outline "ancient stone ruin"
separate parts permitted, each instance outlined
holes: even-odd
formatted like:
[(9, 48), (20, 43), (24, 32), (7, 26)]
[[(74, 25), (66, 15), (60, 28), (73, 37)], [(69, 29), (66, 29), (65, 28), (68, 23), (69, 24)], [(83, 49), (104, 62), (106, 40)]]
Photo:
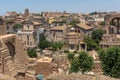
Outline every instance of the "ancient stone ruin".
[(25, 47), (22, 46), (24, 46), (22, 42), (18, 39), (17, 35), (13, 34), (5, 34), (6, 32), (4, 23), (5, 25), (5, 22), (1, 19), (0, 20), (0, 29), (2, 29), (2, 34), (0, 30), (0, 72), (4, 74), (6, 74), (12, 76), (17, 76), (19, 72), (20, 74), (21, 72), (24, 73), (26, 68), (26, 63), (27, 65), (28, 60), (26, 52)]
[(120, 14), (114, 14), (110, 15), (106, 15), (105, 19), (106, 21), (106, 27), (105, 25), (106, 30), (106, 34), (103, 35), (102, 40), (100, 44), (102, 48), (106, 48), (112, 46), (120, 46)]

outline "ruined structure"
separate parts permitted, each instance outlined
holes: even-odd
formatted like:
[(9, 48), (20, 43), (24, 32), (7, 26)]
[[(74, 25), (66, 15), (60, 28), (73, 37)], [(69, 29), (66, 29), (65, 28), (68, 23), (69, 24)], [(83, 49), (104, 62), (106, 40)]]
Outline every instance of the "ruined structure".
[(106, 48), (112, 46), (120, 46), (120, 14), (111, 14), (113, 15), (108, 15), (105, 17), (106, 23), (106, 34), (103, 35), (101, 43), (100, 42), (101, 47)]
[(52, 58), (51, 58), (46, 57), (42, 58), (38, 60), (37, 61), (36, 70), (36, 74), (39, 74), (37, 75), (41, 74), (45, 76), (45, 77), (50, 75), (51, 73), (52, 75), (52, 69), (51, 71), (52, 67), (51, 65), (52, 61)]
[(23, 72), (23, 71), (25, 72), (26, 65), (28, 61), (26, 51), (22, 42), (18, 38), (15, 34), (5, 34), (6, 30), (5, 32), (5, 27), (7, 26), (4, 26), (5, 22), (0, 19), (0, 24), (1, 22), (0, 27), (4, 28), (2, 30), (1, 32), (0, 30), (0, 72), (4, 74), (6, 74), (12, 76), (16, 76), (19, 72)]

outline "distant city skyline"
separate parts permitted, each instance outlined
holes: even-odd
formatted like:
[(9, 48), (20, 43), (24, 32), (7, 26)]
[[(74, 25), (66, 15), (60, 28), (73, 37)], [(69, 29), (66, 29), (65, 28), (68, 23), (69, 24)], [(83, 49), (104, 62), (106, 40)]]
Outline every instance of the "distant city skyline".
[(111, 11), (115, 11), (120, 12), (120, 0), (11, 0), (5, 1), (7, 0), (1, 0), (0, 9), (0, 15), (4, 15), (6, 12), (11, 11), (15, 11), (19, 13), (19, 12), (22, 13), (23, 13), (26, 8), (27, 8), (31, 11), (29, 12), (34, 12), (49, 11), (61, 11), (61, 12), (65, 11), (70, 12), (74, 12), (85, 13), (97, 11), (102, 12), (108, 11), (107, 12)]

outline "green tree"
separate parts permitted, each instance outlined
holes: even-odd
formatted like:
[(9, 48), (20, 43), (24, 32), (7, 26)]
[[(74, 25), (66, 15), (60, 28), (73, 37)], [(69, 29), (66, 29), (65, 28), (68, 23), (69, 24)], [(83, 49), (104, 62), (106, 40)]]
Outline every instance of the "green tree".
[(90, 71), (92, 68), (93, 62), (93, 58), (90, 56), (89, 56), (87, 52), (82, 51), (80, 52), (78, 57), (74, 57), (73, 61), (72, 59), (71, 62), (70, 72), (76, 72), (81, 71), (82, 73)]
[(81, 51), (79, 54), (79, 58), (78, 56), (79, 59), (80, 69), (82, 73), (90, 71), (92, 68), (93, 62), (93, 58), (90, 56), (89, 56), (87, 52)]
[(18, 23), (14, 25), (13, 28), (14, 30), (18, 29), (21, 29), (23, 27), (22, 24), (20, 24)]
[(100, 47), (99, 46), (94, 40), (89, 37), (84, 37), (84, 41), (87, 45), (87, 49), (88, 51), (93, 50), (99, 50)]
[(104, 34), (106, 33), (105, 30), (99, 29), (97, 29), (93, 31), (92, 34), (91, 38), (92, 38), (98, 45), (101, 40), (103, 35)]
[(52, 48), (52, 50), (56, 51), (56, 50), (60, 49), (59, 50), (63, 47), (63, 43), (61, 42), (51, 42), (50, 45)]
[(102, 38), (103, 34), (105, 34), (105, 30), (100, 29), (96, 29), (98, 30), (95, 30), (92, 32), (92, 36), (91, 37), (87, 36), (89, 37), (84, 37), (84, 41), (87, 45), (87, 49), (88, 51), (93, 50), (94, 50), (98, 51), (100, 48), (99, 44)]
[(100, 50), (99, 52), (100, 58), (102, 62), (102, 67), (105, 75), (106, 75), (113, 77), (120, 78), (120, 47), (111, 47), (105, 50)]
[(97, 15), (99, 13), (97, 12), (93, 12), (88, 15)]
[(79, 62), (78, 58), (74, 58), (71, 62), (71, 65), (69, 73), (70, 71), (70, 73), (75, 72), (77, 73), (79, 70)]
[(117, 62), (113, 68), (111, 74), (111, 76), (116, 78), (120, 78), (120, 57)]
[(68, 61), (69, 59), (70, 61), (74, 59), (74, 53), (70, 52), (67, 54)]
[(50, 46), (50, 42), (46, 40), (46, 36), (45, 38), (44, 34), (40, 34), (40, 40), (38, 45), (40, 49), (44, 49)]
[(51, 45), (50, 45), (53, 51), (56, 51), (58, 47), (57, 44), (57, 42), (51, 42)]
[(62, 48), (64, 44), (65, 43), (59, 42), (57, 42), (58, 48), (58, 49), (62, 49)]
[(35, 49), (30, 49), (30, 51), (29, 49), (27, 53), (30, 58), (37, 58), (37, 54)]

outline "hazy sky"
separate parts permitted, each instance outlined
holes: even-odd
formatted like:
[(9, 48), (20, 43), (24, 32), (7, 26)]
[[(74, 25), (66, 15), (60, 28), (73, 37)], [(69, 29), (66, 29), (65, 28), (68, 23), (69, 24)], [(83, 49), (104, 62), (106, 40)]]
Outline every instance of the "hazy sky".
[(0, 3), (0, 14), (4, 14), (8, 11), (16, 11), (21, 12), (23, 13), (25, 8), (29, 8), (31, 12), (35, 12), (48, 11), (61, 11), (76, 12), (85, 12), (100, 11), (119, 11), (120, 13), (120, 0), (1, 0)]

